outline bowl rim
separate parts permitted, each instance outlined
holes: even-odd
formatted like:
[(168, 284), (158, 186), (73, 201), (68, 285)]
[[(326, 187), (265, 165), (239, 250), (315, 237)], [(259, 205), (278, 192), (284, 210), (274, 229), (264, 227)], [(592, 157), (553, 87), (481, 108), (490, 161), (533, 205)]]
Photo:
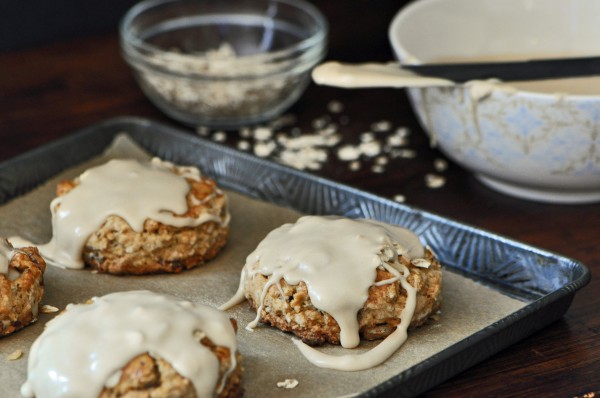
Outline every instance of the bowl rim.
[(133, 20), (147, 10), (158, 6), (179, 3), (191, 3), (195, 0), (142, 0), (129, 9), (122, 18), (119, 24), (119, 34), (123, 56), (128, 63), (137, 68), (142, 66), (156, 72), (171, 76), (177, 76), (182, 78), (212, 80), (240, 80), (266, 77), (280, 75), (288, 75), (302, 72), (312, 67), (325, 57), (329, 27), (327, 19), (317, 7), (305, 0), (259, 0), (265, 3), (280, 3), (296, 8), (312, 18), (317, 29), (312, 35), (279, 50), (236, 57), (235, 62), (238, 67), (260, 63), (282, 60), (295, 60), (293, 67), (282, 70), (276, 69), (267, 73), (230, 75), (224, 75), (215, 73), (210, 75), (191, 72), (179, 72), (175, 70), (163, 67), (148, 61), (148, 54), (176, 56), (193, 61), (199, 59), (198, 56), (182, 54), (171, 51), (166, 51), (156, 46), (147, 43), (138, 36), (132, 34), (130, 27)]
[[(404, 57), (404, 63), (417, 65), (426, 63), (406, 49), (400, 40), (399, 27), (409, 18), (411, 13), (420, 8), (426, 7), (436, 3), (446, 3), (450, 0), (411, 0), (398, 10), (391, 20), (388, 29), (388, 39), (391, 45), (394, 55), (399, 62)], [(576, 94), (558, 91), (552, 92), (537, 91), (533, 89), (526, 89), (517, 87), (509, 81), (508, 82), (496, 81), (495, 83), (498, 88), (493, 90), (492, 94), (496, 93), (503, 95), (514, 95), (536, 97), (546, 99), (550, 97), (556, 98), (557, 96), (567, 101), (582, 100), (591, 100), (600, 97), (600, 93), (596, 94)], [(556, 81), (565, 80), (566, 79), (551, 79)], [(467, 87), (464, 85), (456, 87)]]

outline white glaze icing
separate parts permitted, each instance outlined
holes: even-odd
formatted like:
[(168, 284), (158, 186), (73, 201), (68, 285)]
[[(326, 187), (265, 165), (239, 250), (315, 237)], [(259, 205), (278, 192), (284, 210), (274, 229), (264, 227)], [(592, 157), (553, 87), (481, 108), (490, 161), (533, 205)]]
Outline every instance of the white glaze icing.
[(403, 277), (399, 278), (402, 286), (407, 292), (407, 298), (405, 306), (401, 313), (401, 323), (397, 326), (396, 330), (371, 350), (357, 355), (346, 355), (334, 356), (325, 354), (309, 346), (298, 339), (294, 339), (293, 341), (303, 355), (312, 363), (317, 366), (324, 368), (329, 368), (347, 371), (355, 371), (369, 369), (382, 363), (401, 347), (408, 337), (407, 330), (416, 306), (416, 289), (407, 282), (408, 270), (404, 267)]
[(9, 274), (9, 265), (11, 260), (15, 253), (14, 248), (8, 240), (4, 238), (0, 238), (0, 274)]
[[(227, 309), (243, 301), (245, 280), (249, 280), (256, 274), (267, 276), (268, 280), (262, 292), (256, 318), (246, 328), (252, 330), (257, 324), (263, 307), (262, 303), (269, 287), (284, 279), (289, 285), (295, 285), (302, 281), (306, 284), (312, 304), (317, 308), (330, 314), (339, 323), (341, 345), (346, 348), (356, 347), (360, 341), (357, 315), (367, 299), (369, 287), (399, 281), (407, 293), (407, 301), (401, 317), (401, 322), (396, 331), (375, 348), (364, 354), (336, 357), (324, 354), (297, 341), (295, 343), (309, 360), (318, 366), (350, 371), (370, 368), (384, 361), (403, 344), (416, 304), (416, 291), (406, 280), (409, 274), (408, 269), (398, 261), (399, 254), (411, 260), (419, 259), (422, 267), (425, 250), (418, 237), (409, 230), (370, 220), (354, 220), (336, 217), (305, 216), (293, 224), (286, 224), (270, 232), (267, 236), (247, 258), (237, 292), (221, 309)], [(385, 281), (375, 282), (377, 267), (383, 267), (395, 276)]]
[(136, 356), (147, 352), (168, 361), (178, 373), (192, 381), (198, 397), (211, 397), (215, 389), (220, 390), (219, 361), (209, 348), (199, 343), (199, 331), (215, 344), (229, 348), (231, 355), (230, 373), (236, 366), (235, 354), (237, 347), (235, 331), (228, 317), (223, 312), (213, 308), (146, 291), (116, 292), (93, 299), (92, 304), (70, 304), (65, 312), (48, 323), (45, 330), (32, 345), (29, 357), (27, 381), (21, 387), (21, 394), (27, 397), (46, 398), (69, 397), (98, 397), (103, 387), (115, 386), (120, 376), (120, 369)]
[(383, 64), (375, 63), (353, 64), (345, 64), (337, 62), (327, 62), (318, 66), (313, 70), (312, 75), (313, 80), (318, 84), (346, 88), (361, 88), (384, 87), (402, 88), (411, 87), (429, 87), (452, 86), (457, 84), (446, 79), (422, 76), (412, 72), (406, 69), (402, 69), (398, 63), (391, 63)]
[[(218, 215), (203, 213), (196, 218), (175, 216), (184, 213), (189, 209), (185, 198), (190, 188), (185, 178), (200, 180), (200, 171), (194, 167), (177, 167), (170, 163), (155, 158), (150, 162), (143, 163), (133, 160), (115, 159), (86, 171), (78, 178), (78, 185), (65, 195), (55, 198), (51, 203), (53, 237), (47, 244), (39, 246), (39, 250), (49, 263), (68, 268), (83, 268), (84, 264), (81, 256), (84, 244), (91, 234), (100, 228), (109, 215), (121, 216), (135, 231), (142, 231), (144, 223), (149, 218), (167, 225), (178, 227), (194, 227), (209, 221), (225, 224), (229, 223), (229, 214), (223, 219)], [(180, 175), (174, 174), (175, 169)]]

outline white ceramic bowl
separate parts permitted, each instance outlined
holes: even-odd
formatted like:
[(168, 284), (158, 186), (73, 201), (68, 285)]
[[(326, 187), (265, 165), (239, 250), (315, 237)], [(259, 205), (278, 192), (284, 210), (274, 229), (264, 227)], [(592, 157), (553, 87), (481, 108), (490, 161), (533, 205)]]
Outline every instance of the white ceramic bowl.
[[(477, 178), (492, 188), (517, 197), (555, 203), (583, 203), (600, 201), (600, 77), (511, 83), (475, 82), (447, 88), (409, 89), (409, 96), (418, 119), (431, 138), (448, 157), (474, 173)], [(401, 62), (420, 63), (459, 60), (513, 60), (549, 57), (600, 55), (600, 0), (418, 0), (401, 9), (390, 26), (389, 37), (396, 56)]]

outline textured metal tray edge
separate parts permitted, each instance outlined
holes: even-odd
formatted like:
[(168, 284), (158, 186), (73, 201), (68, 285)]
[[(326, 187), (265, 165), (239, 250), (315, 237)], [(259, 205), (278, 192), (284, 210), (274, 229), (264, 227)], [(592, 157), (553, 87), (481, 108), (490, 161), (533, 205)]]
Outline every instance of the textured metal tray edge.
[[(28, 191), (62, 170), (101, 153), (118, 133), (125, 132), (151, 152), (163, 158), (200, 166), (204, 172), (217, 179), (222, 186), (250, 196), (293, 208), (305, 213), (318, 214), (339, 214), (352, 217), (370, 217), (404, 225), (416, 231), (436, 252), (443, 262), (472, 278), (494, 286), (528, 302), (524, 308), (413, 367), (367, 392), (362, 396), (414, 396), (457, 374), (558, 319), (566, 312), (576, 292), (590, 281), (590, 273), (584, 265), (574, 260), (543, 250), (424, 211), (401, 204), (325, 179), (243, 153), (180, 131), (176, 128), (135, 117), (122, 117), (109, 120), (90, 126), (61, 139), (0, 164), (0, 204)], [(488, 272), (498, 267), (507, 280), (498, 280), (493, 273)], [(511, 277), (527, 284), (516, 289), (511, 284)], [(456, 245), (461, 247), (461, 255), (456, 254)], [(485, 269), (478, 269), (476, 264), (483, 265)], [(455, 250), (443, 250), (450, 246)]]

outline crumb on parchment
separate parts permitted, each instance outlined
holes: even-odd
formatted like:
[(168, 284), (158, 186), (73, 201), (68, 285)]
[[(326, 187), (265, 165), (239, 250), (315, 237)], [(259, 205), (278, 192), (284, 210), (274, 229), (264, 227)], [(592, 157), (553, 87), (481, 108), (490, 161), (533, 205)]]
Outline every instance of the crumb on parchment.
[(7, 355), (6, 359), (9, 361), (14, 361), (19, 359), (22, 358), (23, 355), (23, 351), (20, 349), (18, 349)]
[(40, 307), (40, 312), (46, 314), (58, 312), (60, 310), (56, 307), (51, 305), (44, 305)]
[(299, 383), (298, 380), (294, 379), (285, 379), (284, 381), (278, 382), (277, 383), (277, 387), (280, 388), (288, 389), (292, 389), (298, 386)]

